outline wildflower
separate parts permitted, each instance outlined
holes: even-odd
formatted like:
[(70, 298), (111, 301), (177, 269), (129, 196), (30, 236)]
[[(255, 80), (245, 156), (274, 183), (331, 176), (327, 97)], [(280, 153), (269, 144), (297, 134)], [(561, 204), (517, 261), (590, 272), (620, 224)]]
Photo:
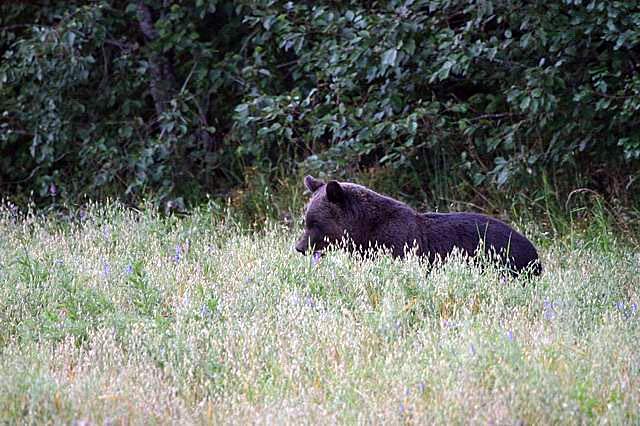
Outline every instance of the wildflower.
[(294, 294), (290, 296), (290, 303), (293, 305), (299, 305), (300, 303), (300, 298), (295, 294)]
[(511, 330), (509, 330), (508, 332), (507, 330), (506, 336), (509, 341), (513, 341), (514, 339), (513, 334)]
[(550, 321), (554, 319), (557, 315), (557, 313), (554, 306), (554, 303), (549, 301), (550, 300), (545, 300), (543, 303), (543, 314), (545, 319)]
[(133, 272), (133, 266), (130, 264), (128, 264), (125, 268), (125, 274), (127, 275), (131, 275)]
[(110, 232), (110, 227), (108, 226), (104, 226), (102, 231), (104, 239), (106, 240), (110, 238), (111, 233)]
[(311, 266), (316, 266), (319, 262), (321, 258), (321, 253), (319, 252), (314, 252), (310, 260)]
[(181, 260), (182, 254), (182, 248), (178, 243), (175, 248), (175, 253), (173, 259), (174, 257), (174, 262), (177, 263)]
[(469, 352), (471, 356), (475, 356), (476, 354), (476, 350), (474, 345), (472, 344), (470, 344), (469, 347)]
[(107, 277), (110, 273), (110, 265), (105, 261), (103, 261), (102, 268), (102, 273), (103, 277)]
[(419, 393), (423, 394), (425, 392), (426, 386), (424, 382), (420, 382), (418, 385), (418, 387)]
[(461, 323), (457, 323), (453, 321), (445, 320), (443, 320), (442, 324), (444, 328), (451, 329), (453, 329), (461, 327), (462, 325)]
[(57, 194), (57, 188), (55, 184), (56, 183), (51, 183), (49, 188), (49, 192), (51, 196), (55, 197)]
[(64, 263), (63, 259), (54, 259), (53, 263), (55, 264), (53, 265), (60, 266), (64, 264)]
[(637, 303), (632, 303), (627, 306), (627, 305), (624, 301), (620, 301), (616, 303), (616, 307), (627, 320), (636, 315), (638, 308)]
[(200, 309), (200, 316), (204, 318), (210, 317), (212, 313), (209, 307), (205, 304), (203, 304)]

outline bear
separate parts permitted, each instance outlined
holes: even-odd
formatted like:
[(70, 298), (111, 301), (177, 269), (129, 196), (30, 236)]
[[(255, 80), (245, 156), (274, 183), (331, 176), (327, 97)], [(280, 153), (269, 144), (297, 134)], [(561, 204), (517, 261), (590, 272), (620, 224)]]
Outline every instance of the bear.
[(502, 221), (479, 213), (420, 213), (404, 203), (357, 184), (332, 180), (326, 183), (311, 176), (305, 176), (304, 185), (312, 194), (310, 200), (305, 208), (303, 234), (296, 243), (295, 249), (301, 253), (321, 254), (328, 246), (347, 241), (347, 249), (365, 252), (371, 248), (381, 247), (388, 249), (393, 257), (403, 258), (411, 250), (415, 250), (417, 255), (428, 260), (431, 264), (439, 258), (444, 259), (456, 249), (472, 259), (482, 244), (484, 252), (515, 275), (526, 271), (537, 276), (543, 271), (536, 248), (526, 237)]

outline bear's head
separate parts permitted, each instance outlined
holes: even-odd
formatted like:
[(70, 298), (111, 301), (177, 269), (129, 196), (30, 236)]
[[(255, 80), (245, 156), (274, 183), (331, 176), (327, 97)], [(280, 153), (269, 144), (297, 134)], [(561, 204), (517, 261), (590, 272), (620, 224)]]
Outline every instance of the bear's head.
[(350, 206), (349, 184), (342, 184), (333, 180), (326, 183), (307, 175), (304, 180), (304, 184), (312, 194), (310, 200), (305, 209), (304, 230), (295, 247), (297, 251), (303, 254), (321, 252), (330, 244), (338, 243), (350, 232), (352, 217)]

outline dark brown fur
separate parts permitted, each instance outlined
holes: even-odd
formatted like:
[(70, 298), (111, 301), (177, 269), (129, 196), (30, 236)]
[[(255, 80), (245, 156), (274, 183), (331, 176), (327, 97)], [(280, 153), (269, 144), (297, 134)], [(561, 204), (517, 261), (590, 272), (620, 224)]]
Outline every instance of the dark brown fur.
[(418, 255), (426, 257), (431, 263), (438, 257), (444, 259), (456, 248), (469, 256), (474, 256), (483, 241), (486, 253), (497, 256), (498, 262), (518, 273), (528, 268), (535, 274), (541, 273), (541, 267), (536, 249), (528, 239), (506, 224), (494, 218), (474, 213), (419, 213), (404, 203), (377, 193), (363, 186), (351, 183), (331, 181), (327, 184), (308, 175), (305, 179), (305, 185), (313, 193), (306, 208), (304, 232), (295, 247), (301, 253), (322, 251), (330, 244), (338, 243), (346, 237), (352, 247), (362, 250), (374, 247), (387, 247), (395, 257), (403, 257), (408, 249), (416, 248)]

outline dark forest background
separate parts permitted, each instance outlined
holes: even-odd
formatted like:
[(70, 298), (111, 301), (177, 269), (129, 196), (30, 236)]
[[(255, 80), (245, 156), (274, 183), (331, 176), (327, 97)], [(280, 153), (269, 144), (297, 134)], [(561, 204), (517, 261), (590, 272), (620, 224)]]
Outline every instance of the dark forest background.
[(4, 1), (0, 6), (0, 194), (16, 203), (29, 201), (41, 206), (79, 203), (86, 199), (118, 199), (133, 205), (148, 199), (179, 210), (210, 200), (225, 200), (252, 216), (265, 216), (301, 203), (301, 176), (308, 174), (364, 182), (423, 207), (437, 208), (459, 201), (487, 211), (509, 202), (527, 208), (548, 208), (550, 197), (561, 209), (580, 196), (613, 206), (637, 206), (640, 181), (640, 4), (635, 1), (311, 1), (147, 1)]

